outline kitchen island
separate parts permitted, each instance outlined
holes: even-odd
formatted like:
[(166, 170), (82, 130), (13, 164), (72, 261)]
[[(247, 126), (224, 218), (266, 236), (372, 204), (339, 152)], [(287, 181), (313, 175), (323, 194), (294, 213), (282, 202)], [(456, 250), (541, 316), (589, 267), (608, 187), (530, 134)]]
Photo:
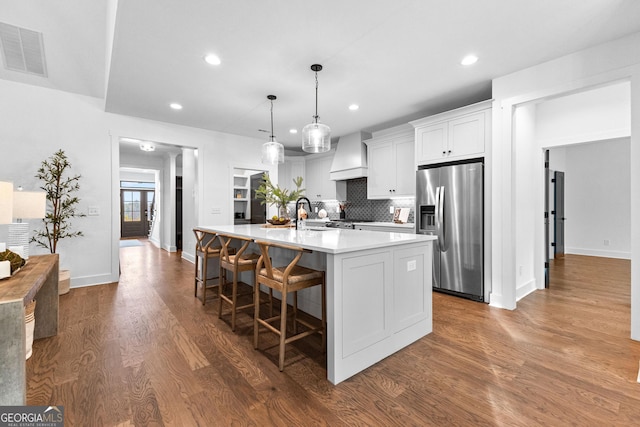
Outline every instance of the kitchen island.
[[(432, 236), (397, 233), (324, 228), (297, 230), (290, 228), (265, 228), (260, 225), (197, 226), (203, 231), (299, 246), (314, 252), (304, 255), (299, 264), (312, 268), (325, 270), (327, 283), (327, 375), (330, 382), (337, 384), (430, 333), (432, 329)], [(299, 292), (299, 308), (316, 317), (320, 316), (320, 290), (312, 288)], [(272, 252), (274, 265), (284, 265), (292, 259), (291, 251), (281, 250)]]

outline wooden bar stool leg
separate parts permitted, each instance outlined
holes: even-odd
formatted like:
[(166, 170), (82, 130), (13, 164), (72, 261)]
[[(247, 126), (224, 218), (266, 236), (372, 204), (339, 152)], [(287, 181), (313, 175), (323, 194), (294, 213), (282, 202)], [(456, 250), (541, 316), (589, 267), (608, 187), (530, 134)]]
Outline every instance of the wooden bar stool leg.
[(258, 342), (259, 322), (260, 300), (260, 285), (257, 280), (257, 273), (254, 276), (254, 290), (253, 288), (254, 294), (254, 349), (258, 349)]
[(202, 262), (202, 305), (205, 305), (206, 298), (207, 280), (207, 276), (208, 258), (204, 255)]
[(232, 293), (232, 306), (231, 327), (232, 331), (235, 331), (236, 312), (237, 302), (238, 279), (238, 272), (234, 272), (236, 273), (231, 273), (233, 274)]
[(195, 274), (194, 293), (194, 297), (197, 297), (198, 283), (199, 273), (199, 257), (196, 253), (195, 262)]
[(222, 262), (220, 262), (219, 273), (218, 291), (219, 305), (218, 316), (219, 320), (222, 317), (223, 301), (222, 297), (224, 288), (226, 284), (226, 271), (222, 266)]
[(297, 334), (297, 322), (298, 296), (298, 292), (294, 290), (293, 295), (293, 335)]
[(279, 354), (279, 370), (283, 371), (284, 367), (285, 351), (286, 331), (287, 315), (287, 304), (286, 297), (287, 295), (286, 288), (282, 291), (281, 308), (280, 331)]

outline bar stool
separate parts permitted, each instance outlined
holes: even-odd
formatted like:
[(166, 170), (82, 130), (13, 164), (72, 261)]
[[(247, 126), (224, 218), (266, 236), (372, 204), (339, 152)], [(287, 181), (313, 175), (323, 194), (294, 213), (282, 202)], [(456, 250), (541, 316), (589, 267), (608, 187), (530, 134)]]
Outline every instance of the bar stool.
[[(249, 245), (253, 240), (249, 238), (234, 236), (234, 237), (218, 234), (221, 244), (220, 255), (219, 308), (218, 318), (222, 317), (223, 302), (231, 305), (231, 330), (235, 331), (236, 311), (253, 307), (253, 302), (240, 306), (237, 305), (238, 296), (249, 295), (247, 294), (238, 295), (238, 287), (239, 273), (246, 271), (254, 271), (259, 258), (259, 254), (246, 252)], [(227, 296), (224, 292), (226, 285), (230, 283), (227, 279), (227, 271), (232, 273), (233, 277), (231, 295)], [(228, 246), (233, 239), (239, 240), (243, 242), (241, 248), (233, 255), (233, 248)]]
[(220, 254), (220, 246), (215, 246), (216, 238), (216, 233), (208, 232), (194, 227), (193, 231), (196, 237), (195, 260), (195, 287), (194, 296), (198, 299), (198, 287), (202, 286), (202, 296), (201, 301), (204, 306), (206, 299), (206, 290), (214, 288), (219, 284), (208, 285), (208, 282), (219, 279), (219, 276), (207, 278), (208, 263), (209, 259), (215, 258), (219, 258)]
[[(311, 253), (311, 251), (299, 247), (262, 241), (255, 241), (260, 249), (261, 255), (256, 267), (254, 293), (254, 348), (258, 349), (258, 334), (260, 325), (279, 336), (279, 370), (284, 371), (285, 345), (315, 333), (320, 333), (322, 337), (322, 349), (326, 349), (326, 289), (325, 272), (296, 265), (304, 253)], [(314, 325), (302, 319), (298, 319), (297, 312), (297, 291), (317, 285), (321, 285), (322, 289), (322, 304), (321, 325)], [(262, 320), (259, 315), (259, 297), (261, 284), (269, 288), (281, 292), (281, 314)], [(270, 247), (288, 249), (296, 252), (295, 258), (285, 267), (273, 267), (269, 253)], [(287, 337), (287, 297), (289, 293), (293, 293), (293, 335)], [(305, 331), (298, 333), (297, 328), (298, 322), (306, 327)], [(279, 330), (270, 323), (279, 320)]]

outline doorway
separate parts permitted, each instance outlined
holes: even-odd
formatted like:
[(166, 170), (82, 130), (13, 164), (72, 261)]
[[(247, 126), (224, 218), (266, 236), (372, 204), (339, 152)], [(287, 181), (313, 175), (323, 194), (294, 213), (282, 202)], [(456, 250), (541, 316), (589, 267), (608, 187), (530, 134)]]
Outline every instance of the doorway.
[(155, 190), (121, 189), (120, 195), (121, 211), (121, 238), (144, 237), (148, 237), (152, 225), (154, 208)]

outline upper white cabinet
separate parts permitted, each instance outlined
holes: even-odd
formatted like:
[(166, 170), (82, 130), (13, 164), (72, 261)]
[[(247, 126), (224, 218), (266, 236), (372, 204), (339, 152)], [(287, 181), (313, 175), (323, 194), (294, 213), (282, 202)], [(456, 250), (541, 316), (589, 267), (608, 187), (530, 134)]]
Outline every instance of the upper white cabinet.
[(330, 171), (334, 153), (336, 151), (333, 150), (328, 153), (310, 155), (305, 157), (305, 169), (306, 183), (304, 184), (305, 192), (305, 196), (312, 201), (327, 200), (337, 200), (342, 201), (346, 200), (346, 181), (334, 181), (330, 179)]
[(486, 144), (490, 141), (491, 131), (491, 102), (490, 100), (411, 122), (415, 129), (415, 149), (416, 163), (419, 165), (467, 159), (484, 155)]
[(414, 131), (408, 124), (374, 133), (373, 138), (366, 140), (368, 164), (367, 199), (388, 199), (392, 197), (410, 197), (415, 196)]
[(278, 183), (279, 187), (284, 189), (295, 190), (295, 185), (293, 180), (299, 176), (303, 178), (303, 188), (306, 188), (305, 164), (305, 160), (304, 156), (294, 157), (285, 156), (284, 163), (278, 164)]

